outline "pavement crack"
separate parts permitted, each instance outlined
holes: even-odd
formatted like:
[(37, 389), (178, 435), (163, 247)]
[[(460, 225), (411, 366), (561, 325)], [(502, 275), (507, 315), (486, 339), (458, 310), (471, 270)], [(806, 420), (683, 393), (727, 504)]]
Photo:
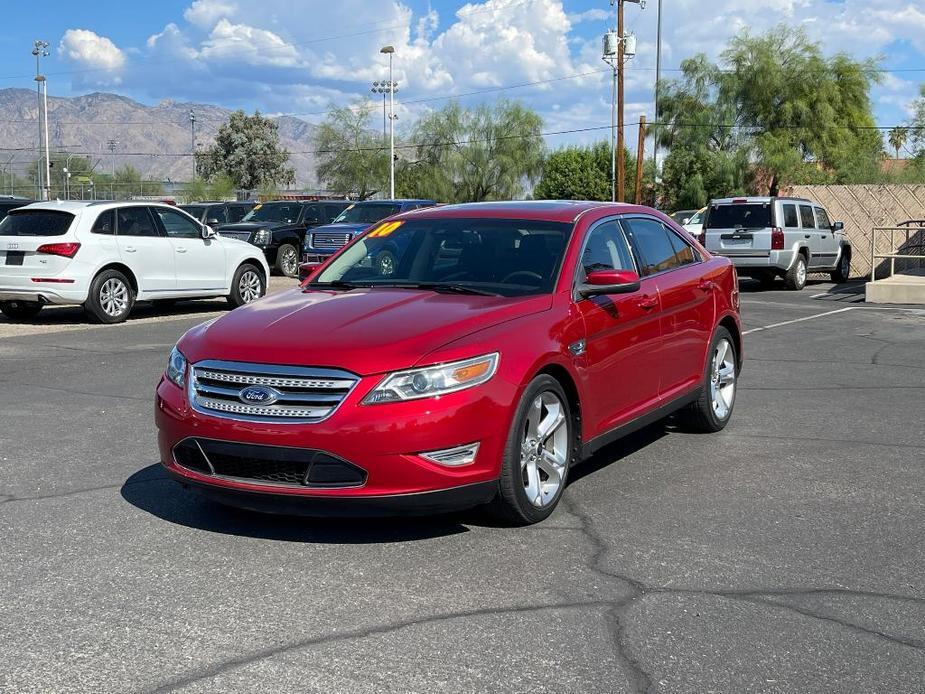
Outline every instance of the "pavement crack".
[(69, 388), (49, 386), (44, 384), (26, 383), (5, 380), (3, 382), (7, 384), (29, 388), (36, 388), (42, 390), (46, 390), (74, 395), (79, 395), (104, 398), (111, 398), (125, 400), (130, 400), (140, 402), (147, 402), (153, 400), (153, 397), (147, 397), (122, 395), (111, 393), (100, 393)]
[(160, 477), (155, 478), (106, 485), (70, 490), (46, 495), (20, 496), (0, 494), (0, 505), (17, 502), (39, 501), (54, 499), (112, 489), (119, 489), (144, 484), (163, 481), (166, 478)]
[(525, 614), (556, 610), (609, 606), (607, 601), (575, 601), (577, 602), (553, 603), (539, 605), (484, 608), (433, 615), (421, 618), (404, 620), (392, 623), (302, 639), (278, 646), (258, 650), (208, 666), (200, 668), (186, 675), (178, 677), (159, 685), (152, 689), (142, 690), (147, 694), (161, 694), (174, 691), (192, 684), (223, 675), (228, 672), (275, 656), (329, 644), (363, 639), (395, 632), (403, 629), (461, 619), (510, 614)]

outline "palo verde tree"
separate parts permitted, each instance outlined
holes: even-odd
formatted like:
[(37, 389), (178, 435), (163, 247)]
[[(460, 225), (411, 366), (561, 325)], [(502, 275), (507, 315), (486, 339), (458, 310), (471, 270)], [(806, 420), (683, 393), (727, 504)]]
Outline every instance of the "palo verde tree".
[(388, 185), (388, 148), (372, 127), (373, 103), (362, 99), (347, 107), (330, 109), (325, 119), (316, 129), (313, 139), (313, 145), (316, 150), (318, 179), (325, 185), (337, 193), (365, 199)]
[[(858, 62), (843, 54), (825, 58), (818, 43), (810, 41), (804, 30), (780, 26), (762, 36), (752, 36), (746, 31), (731, 39), (718, 64), (711, 63), (702, 55), (682, 62), (682, 80), (666, 85), (660, 105), (660, 141), (670, 149), (669, 159), (675, 156), (719, 169), (708, 172), (700, 168), (707, 197), (727, 194), (743, 185), (754, 190), (759, 180), (774, 195), (785, 185), (809, 181), (858, 182), (876, 177), (883, 145), (874, 123), (869, 92), (877, 77), (874, 61)], [(684, 198), (686, 194), (666, 190), (666, 197)], [(723, 191), (712, 188), (713, 183), (731, 186)]]
[(467, 202), (518, 198), (523, 195), (525, 185), (535, 180), (542, 170), (544, 144), (541, 133), (542, 120), (538, 114), (516, 102), (500, 100), (494, 104), (465, 108), (454, 102), (421, 118), (411, 130), (414, 144), (414, 160), (407, 163), (402, 170), (414, 181), (416, 195), (446, 202)]
[(287, 185), (295, 180), (295, 170), (288, 166), (289, 152), (280, 147), (277, 124), (257, 112), (251, 117), (240, 110), (231, 114), (228, 122), (221, 125), (213, 145), (207, 149), (196, 154), (197, 171), (205, 179), (210, 181), (221, 175), (227, 176), (237, 188), (249, 190), (256, 189), (267, 183)]

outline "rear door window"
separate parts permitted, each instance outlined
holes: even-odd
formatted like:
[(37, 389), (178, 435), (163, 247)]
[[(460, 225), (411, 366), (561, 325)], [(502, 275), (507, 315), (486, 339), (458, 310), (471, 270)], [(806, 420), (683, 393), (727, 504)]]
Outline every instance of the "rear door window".
[(694, 263), (699, 260), (699, 256), (695, 253), (693, 249), (689, 244), (676, 234), (666, 229), (667, 235), (675, 252), (676, 263), (680, 266)]
[(822, 208), (815, 208), (817, 224), (817, 228), (822, 229), (828, 230), (831, 228), (831, 224), (827, 214)]
[(784, 224), (785, 228), (799, 228), (800, 226), (796, 204), (784, 204), (783, 206)]
[(225, 223), (227, 219), (226, 213), (224, 205), (216, 205), (209, 208), (205, 218), (207, 224), (220, 223)]
[(644, 218), (632, 218), (624, 221), (631, 242), (640, 260), (641, 276), (647, 276), (673, 269), (680, 265), (675, 250), (669, 237), (669, 233), (661, 223), (655, 220)]
[(161, 236), (147, 207), (136, 206), (134, 207), (128, 207), (118, 208), (116, 213), (117, 219), (117, 232), (118, 236), (150, 237), (157, 237)]
[(227, 209), (227, 221), (230, 223), (240, 222), (248, 212), (250, 208), (244, 205), (230, 205)]
[(0, 223), (0, 236), (60, 236), (65, 234), (73, 221), (74, 215), (67, 212), (51, 210), (21, 210), (12, 210)]
[(801, 224), (803, 229), (811, 229), (816, 227), (813, 213), (813, 207), (806, 205), (801, 205), (800, 208)]
[(98, 234), (111, 235), (115, 235), (115, 214), (114, 210), (108, 210), (101, 213), (95, 222), (91, 230), (91, 233)]
[(762, 229), (772, 226), (771, 209), (771, 203), (752, 203), (724, 204), (711, 206), (707, 221), (707, 229)]

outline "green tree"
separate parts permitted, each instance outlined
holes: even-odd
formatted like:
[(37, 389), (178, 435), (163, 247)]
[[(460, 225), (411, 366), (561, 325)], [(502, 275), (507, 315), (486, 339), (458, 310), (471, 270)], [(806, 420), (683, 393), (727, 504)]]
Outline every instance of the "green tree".
[(523, 195), (525, 186), (538, 178), (542, 168), (544, 145), (541, 133), (542, 121), (538, 114), (516, 102), (500, 100), (493, 105), (481, 105), (467, 110), (454, 101), (422, 118), (412, 128), (412, 139), (416, 143), (414, 164), (417, 168), (418, 195), (446, 202), (466, 202), (517, 198)]
[[(567, 146), (548, 155), (544, 160), (542, 175), (532, 194), (535, 199), (564, 199), (609, 201), (612, 197), (612, 167), (611, 146), (609, 142), (603, 141), (589, 146)], [(624, 147), (624, 162), (626, 174), (626, 199), (635, 200), (636, 156)], [(643, 180), (644, 190), (651, 187), (652, 171), (645, 167)]]
[(248, 190), (255, 189), (266, 183), (290, 185), (295, 179), (295, 170), (288, 166), (289, 152), (279, 146), (279, 135), (276, 123), (257, 112), (251, 117), (239, 110), (231, 114), (228, 122), (221, 125), (212, 146), (196, 154), (196, 169), (202, 177), (210, 181), (221, 174), (227, 176), (237, 188)]
[(911, 139), (915, 149), (914, 153), (916, 157), (925, 155), (925, 83), (920, 86), (920, 96), (912, 103), (913, 114), (911, 122)]
[[(882, 142), (874, 126), (869, 90), (876, 78), (874, 61), (858, 62), (845, 55), (823, 56), (819, 45), (809, 40), (804, 30), (780, 26), (763, 36), (755, 37), (745, 31), (732, 39), (717, 65), (710, 62), (702, 55), (682, 62), (682, 80), (666, 85), (659, 113), (661, 143), (673, 152), (677, 147), (688, 151), (681, 159), (695, 158), (699, 165), (717, 165), (725, 172), (721, 175), (699, 169), (706, 193), (712, 196), (709, 181), (723, 181), (730, 172), (738, 174), (732, 185), (761, 186), (775, 195), (783, 186), (807, 180), (828, 180), (847, 183), (878, 176)], [(696, 185), (687, 181), (688, 192), (664, 190), (666, 198), (684, 198), (695, 192)], [(753, 163), (745, 173), (740, 170), (743, 160)]]
[(909, 131), (907, 127), (903, 126), (896, 126), (891, 129), (888, 134), (888, 139), (890, 146), (895, 150), (896, 159), (900, 159), (900, 150), (905, 147), (909, 137)]
[(371, 123), (374, 106), (370, 101), (358, 101), (348, 107), (332, 108), (316, 130), (313, 139), (313, 144), (317, 154), (317, 171), (319, 180), (326, 186), (339, 194), (365, 199), (386, 187), (388, 179), (388, 150), (373, 128)]

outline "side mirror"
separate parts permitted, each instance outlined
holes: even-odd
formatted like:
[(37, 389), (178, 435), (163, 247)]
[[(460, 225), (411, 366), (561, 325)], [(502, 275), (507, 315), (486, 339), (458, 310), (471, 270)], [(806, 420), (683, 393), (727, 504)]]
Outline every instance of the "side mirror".
[(304, 262), (299, 265), (298, 276), (301, 282), (304, 282), (310, 279), (321, 266), (324, 263), (317, 261), (310, 262)]
[(683, 225), (681, 226), (686, 225), (690, 223), (690, 219), (692, 218), (684, 218), (681, 223)]
[(208, 225), (203, 225), (201, 232), (201, 238), (205, 240), (216, 237), (216, 232)]
[(840, 221), (837, 221), (832, 224), (832, 231), (835, 232), (839, 231), (843, 231), (844, 227), (844, 223)]
[(218, 219), (216, 218), (210, 218), (206, 220), (206, 224), (210, 226), (216, 225), (220, 223)]
[(578, 286), (578, 294), (584, 298), (590, 298), (594, 296), (610, 294), (626, 294), (638, 291), (641, 287), (639, 275), (635, 272), (623, 270), (601, 270), (588, 273), (584, 283)]

